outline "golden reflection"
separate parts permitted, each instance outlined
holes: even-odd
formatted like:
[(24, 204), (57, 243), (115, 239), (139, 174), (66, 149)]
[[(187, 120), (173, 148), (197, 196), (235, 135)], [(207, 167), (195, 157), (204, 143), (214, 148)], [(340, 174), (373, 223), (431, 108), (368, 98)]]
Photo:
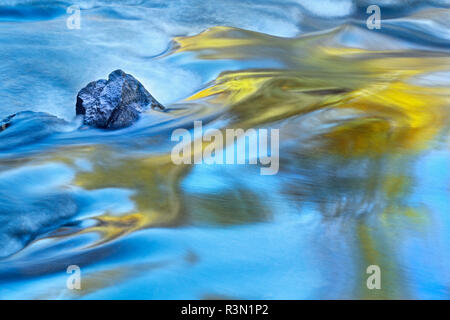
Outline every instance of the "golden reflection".
[[(333, 125), (332, 129), (319, 137), (325, 150), (352, 156), (380, 154), (400, 149), (407, 152), (427, 148), (427, 142), (448, 125), (450, 89), (443, 87), (423, 87), (409, 83), (414, 76), (450, 67), (450, 58), (442, 54), (417, 51), (370, 51), (339, 46), (330, 48), (330, 43), (341, 29), (325, 34), (295, 38), (279, 38), (238, 29), (217, 26), (195, 36), (175, 39), (179, 45), (176, 52), (193, 51), (202, 59), (247, 59), (268, 58), (277, 59), (290, 68), (278, 69), (257, 69), (222, 73), (211, 86), (191, 96), (190, 100), (209, 98), (211, 103), (229, 107), (230, 117), (237, 120), (234, 125), (248, 128), (325, 109), (351, 110), (356, 114), (353, 119), (324, 124)], [(221, 41), (213, 41), (218, 36)]]
[[(426, 206), (413, 206), (405, 201), (415, 181), (411, 172), (415, 156), (449, 128), (450, 88), (420, 86), (414, 82), (414, 77), (450, 67), (450, 58), (442, 54), (410, 50), (374, 51), (346, 47), (339, 44), (337, 35), (345, 30), (339, 28), (328, 33), (295, 38), (281, 38), (228, 27), (216, 27), (192, 37), (175, 38), (177, 45), (173, 53), (194, 52), (202, 60), (225, 59), (275, 59), (282, 68), (255, 68), (221, 73), (212, 84), (187, 99), (191, 105), (206, 103), (216, 110), (222, 110), (221, 120), (226, 119), (227, 128), (256, 128), (269, 125), (281, 130), (280, 174), (288, 174), (284, 184), (286, 194), (295, 198), (296, 204), (313, 203), (325, 220), (346, 219), (347, 231), (343, 238), (356, 238), (360, 281), (355, 288), (361, 298), (392, 298), (409, 296), (408, 289), (400, 287), (403, 277), (398, 266), (394, 243), (398, 238), (396, 226), (405, 222), (418, 232), (424, 232), (430, 220)], [(190, 171), (190, 165), (177, 166), (172, 163), (169, 152), (158, 155), (134, 155), (99, 146), (91, 147), (78, 147), (49, 155), (52, 160), (66, 163), (76, 168), (75, 184), (87, 190), (106, 188), (122, 188), (131, 190), (135, 208), (124, 215), (114, 215), (108, 212), (94, 218), (95, 224), (77, 233), (96, 232), (102, 235), (99, 244), (138, 230), (155, 226), (175, 226), (186, 220), (188, 211), (190, 219), (211, 223), (232, 224), (265, 220), (272, 215), (271, 209), (263, 206), (262, 196), (239, 185), (218, 195), (204, 194), (182, 195), (180, 182)], [(383, 268), (384, 289), (374, 293), (365, 287), (365, 270), (372, 263)], [(75, 167), (74, 157), (87, 159), (92, 165), (91, 171)], [(200, 150), (191, 147), (192, 152), (203, 152), (209, 143), (202, 141)]]
[[(244, 128), (257, 127), (283, 120), (294, 119), (315, 112), (333, 110), (336, 116), (319, 122), (317, 128), (323, 126), (327, 128), (311, 136), (316, 154), (330, 153), (348, 158), (363, 157), (377, 157), (398, 152), (415, 152), (427, 147), (427, 143), (447, 126), (450, 88), (423, 87), (410, 83), (413, 76), (441, 69), (445, 66), (450, 66), (450, 59), (440, 54), (429, 55), (419, 51), (371, 51), (341, 46), (334, 40), (342, 29), (336, 29), (330, 33), (296, 38), (280, 38), (243, 30), (225, 27), (214, 27), (196, 36), (175, 38), (177, 45), (174, 54), (190, 51), (196, 52), (200, 59), (247, 59), (266, 58), (275, 59), (288, 67), (277, 69), (250, 69), (222, 73), (212, 85), (192, 95), (187, 100), (193, 103), (201, 99), (226, 111), (223, 116), (230, 119), (227, 127)], [(113, 152), (91, 159), (94, 167), (93, 171), (78, 172), (75, 183), (86, 189), (95, 189), (109, 187), (126, 188), (136, 191), (132, 198), (136, 205), (136, 210), (124, 216), (114, 216), (107, 214), (96, 218), (97, 224), (84, 232), (95, 231), (102, 233), (103, 242), (133, 231), (151, 226), (178, 224), (182, 219), (183, 206), (179, 189), (180, 181), (190, 167), (173, 165), (168, 154), (141, 158), (129, 157), (114, 157)], [(395, 198), (397, 185), (411, 183), (402, 177), (387, 177), (384, 183), (387, 197)], [(378, 183), (366, 191), (377, 189)], [(364, 197), (367, 202), (375, 199)], [(202, 142), (203, 149), (209, 144)], [(346, 114), (351, 116), (342, 118)]]

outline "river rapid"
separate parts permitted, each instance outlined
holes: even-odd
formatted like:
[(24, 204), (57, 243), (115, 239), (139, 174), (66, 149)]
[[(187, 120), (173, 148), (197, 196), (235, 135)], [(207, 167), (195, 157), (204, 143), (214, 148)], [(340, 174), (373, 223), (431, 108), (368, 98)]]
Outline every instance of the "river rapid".
[[(0, 0), (0, 120), (16, 113), (11, 126), (0, 132), (0, 299), (201, 299), (224, 298), (257, 299), (450, 299), (450, 1), (400, 1), (210, 0), (32, 1)], [(228, 128), (279, 128), (279, 172), (274, 175), (260, 175), (260, 165), (175, 165), (171, 159), (171, 134), (177, 127), (190, 129), (196, 120), (222, 131)], [(167, 106), (168, 112), (148, 112), (132, 127), (111, 131), (81, 127), (81, 120), (75, 117), (76, 93), (90, 81), (100, 79), (119, 68), (137, 78), (158, 101)], [(81, 267), (82, 289), (70, 290), (66, 287), (68, 265)], [(370, 291), (366, 284), (369, 265), (381, 267), (382, 289)], [(381, 29), (368, 29), (366, 8), (373, 3), (381, 7)], [(67, 8), (74, 5), (80, 8), (80, 29), (69, 29)]]

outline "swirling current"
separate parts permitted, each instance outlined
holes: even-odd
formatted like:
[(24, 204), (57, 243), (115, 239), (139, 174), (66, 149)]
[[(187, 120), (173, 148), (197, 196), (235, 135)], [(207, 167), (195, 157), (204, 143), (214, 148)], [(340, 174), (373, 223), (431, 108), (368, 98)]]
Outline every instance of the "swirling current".
[[(450, 2), (445, 0), (421, 1), (379, 1), (233, 0), (189, 1), (131, 0), (109, 1), (0, 0), (0, 120), (14, 114), (12, 125), (0, 131), (0, 299), (442, 299), (450, 299), (450, 134)], [(177, 128), (190, 128), (196, 119), (221, 130), (229, 128), (279, 128), (279, 173), (268, 176), (260, 175), (259, 165), (175, 165), (171, 159), (171, 133)], [(111, 131), (83, 127), (75, 114), (76, 93), (90, 81), (100, 79), (119, 68), (136, 77), (169, 111), (162, 113), (147, 113), (132, 127)], [(369, 265), (378, 265), (382, 272), (382, 289), (370, 290), (365, 283)], [(82, 289), (68, 290), (66, 283), (70, 264), (82, 269)], [(381, 29), (368, 29), (366, 8), (375, 4), (381, 8)], [(80, 8), (80, 28), (68, 28), (69, 7)]]

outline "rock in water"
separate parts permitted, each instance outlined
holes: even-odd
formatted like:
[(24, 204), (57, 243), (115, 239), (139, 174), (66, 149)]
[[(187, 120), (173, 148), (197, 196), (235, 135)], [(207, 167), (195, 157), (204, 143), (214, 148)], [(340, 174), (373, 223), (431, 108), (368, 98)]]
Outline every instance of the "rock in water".
[(126, 73), (121, 70), (116, 70), (109, 75), (107, 80), (103, 79), (89, 83), (86, 87), (80, 90), (77, 96), (76, 111), (76, 115), (84, 115), (84, 124), (98, 128), (111, 129), (119, 129), (129, 126), (139, 119), (139, 114), (149, 109), (165, 109), (162, 105), (146, 90), (142, 84), (131, 75)]

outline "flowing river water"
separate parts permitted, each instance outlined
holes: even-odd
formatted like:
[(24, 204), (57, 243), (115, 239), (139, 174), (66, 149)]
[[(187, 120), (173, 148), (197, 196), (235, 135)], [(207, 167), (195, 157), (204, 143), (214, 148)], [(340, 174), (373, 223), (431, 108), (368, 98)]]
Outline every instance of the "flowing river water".
[[(0, 120), (18, 112), (11, 125), (0, 132), (0, 299), (202, 299), (219, 298), (268, 299), (450, 299), (450, 76), (450, 1), (305, 1), (301, 0), (221, 1), (136, 1), (17, 1), (1, 0), (0, 5)], [(190, 128), (196, 119), (216, 128), (279, 128), (279, 173), (264, 177), (256, 165), (174, 165), (170, 156), (174, 143), (170, 138), (175, 128)], [(114, 131), (80, 128), (80, 119), (75, 118), (76, 93), (89, 82), (103, 78), (118, 68), (135, 76), (169, 111), (147, 113), (133, 127)], [(82, 290), (69, 290), (66, 286), (68, 265), (78, 265), (82, 272)], [(381, 29), (368, 30), (366, 9), (371, 3), (381, 6)], [(367, 266), (378, 265), (382, 275), (381, 290), (367, 289)], [(68, 6), (80, 6), (80, 29), (67, 28)]]

